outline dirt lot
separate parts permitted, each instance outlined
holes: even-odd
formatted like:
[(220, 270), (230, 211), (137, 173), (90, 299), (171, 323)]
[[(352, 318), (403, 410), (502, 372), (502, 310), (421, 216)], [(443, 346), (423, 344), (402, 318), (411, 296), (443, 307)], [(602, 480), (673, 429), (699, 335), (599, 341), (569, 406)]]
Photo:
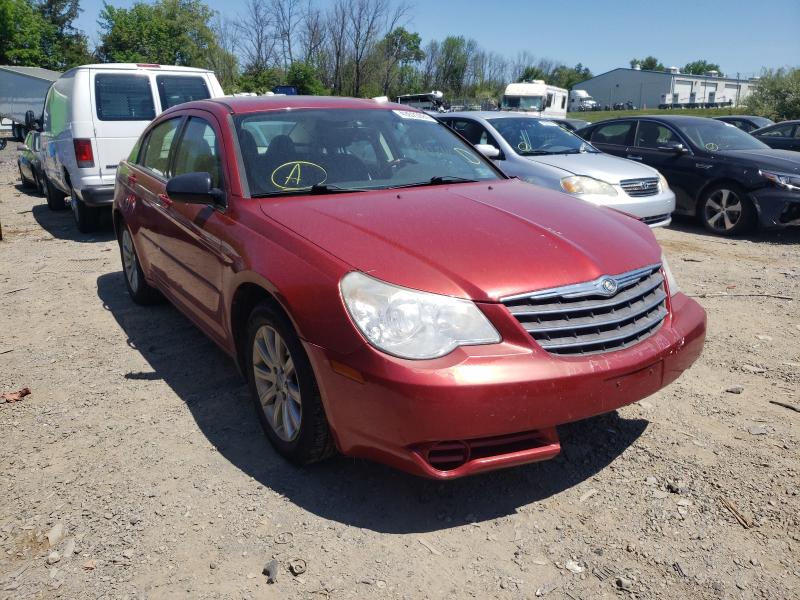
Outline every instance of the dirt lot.
[[(733, 241), (710, 237), (689, 222), (657, 233), (685, 292), (699, 296), (709, 315), (709, 339), (700, 362), (673, 385), (642, 402), (606, 416), (562, 428), (563, 455), (552, 461), (445, 484), (415, 478), (365, 461), (338, 458), (306, 470), (293, 469), (276, 456), (262, 436), (234, 364), (172, 307), (141, 308), (128, 299), (110, 225), (92, 237), (77, 233), (69, 212), (50, 213), (42, 198), (20, 189), (13, 142), (0, 156), (0, 391), (30, 387), (32, 393), (19, 402), (0, 404), (0, 598), (536, 598), (763, 598), (773, 600), (800, 598), (800, 414), (770, 401), (800, 406), (800, 232), (766, 234)], [(269, 584), (261, 569), (274, 557), (279, 563), (277, 583)], [(287, 568), (292, 560), (303, 560), (307, 571), (294, 577)]]

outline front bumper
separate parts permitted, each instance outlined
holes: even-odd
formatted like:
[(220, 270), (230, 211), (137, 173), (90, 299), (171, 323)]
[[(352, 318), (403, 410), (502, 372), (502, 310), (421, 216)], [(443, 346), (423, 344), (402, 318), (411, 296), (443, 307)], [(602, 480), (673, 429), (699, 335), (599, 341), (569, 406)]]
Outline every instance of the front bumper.
[[(559, 357), (542, 350), (519, 325), (503, 327), (501, 344), (460, 348), (444, 358), (428, 361), (410, 361), (387, 356), (367, 346), (352, 355), (342, 356), (314, 344), (305, 344), (315, 372), (332, 430), (341, 453), (380, 461), (415, 474), (443, 480), (551, 458), (561, 450), (555, 426), (611, 411), (644, 398), (675, 380), (700, 355), (705, 337), (706, 317), (702, 307), (681, 293), (671, 298), (671, 311), (656, 334), (629, 348), (604, 354), (581, 357)], [(481, 305), (494, 324), (509, 321), (501, 316), (504, 305)]]
[(639, 197), (630, 197), (616, 185), (618, 196), (607, 196), (591, 195), (577, 196), (598, 206), (605, 206), (628, 214), (647, 223), (650, 227), (658, 227), (670, 225), (671, 215), (674, 211), (676, 206), (676, 199), (673, 190), (667, 190), (651, 196)]
[(751, 193), (759, 218), (760, 225), (764, 228), (779, 228), (789, 226), (800, 226), (800, 192), (781, 189), (774, 186), (757, 190)]

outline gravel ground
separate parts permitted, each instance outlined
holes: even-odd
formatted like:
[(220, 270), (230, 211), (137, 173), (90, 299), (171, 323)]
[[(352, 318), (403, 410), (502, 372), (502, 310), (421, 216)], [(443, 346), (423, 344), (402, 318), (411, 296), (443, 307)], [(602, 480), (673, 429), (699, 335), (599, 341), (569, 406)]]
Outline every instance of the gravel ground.
[[(510, 598), (761, 598), (775, 600), (800, 598), (800, 508), (799, 413), (770, 401), (800, 406), (800, 232), (768, 233), (737, 240), (716, 239), (689, 222), (656, 233), (685, 292), (699, 296), (710, 317), (705, 354), (677, 382), (646, 400), (604, 416), (561, 428), (563, 452), (556, 460), (448, 483), (421, 480), (365, 461), (340, 458), (300, 471), (277, 458), (260, 432), (244, 386), (231, 361), (170, 305), (142, 309), (128, 300), (110, 224), (93, 236), (78, 234), (68, 212), (50, 213), (42, 198), (20, 188), (12, 142), (0, 157), (0, 393), (30, 386), (31, 394), (18, 402), (0, 404), (0, 600), (7, 598)], [(278, 580), (270, 585), (261, 569), (275, 558)]]

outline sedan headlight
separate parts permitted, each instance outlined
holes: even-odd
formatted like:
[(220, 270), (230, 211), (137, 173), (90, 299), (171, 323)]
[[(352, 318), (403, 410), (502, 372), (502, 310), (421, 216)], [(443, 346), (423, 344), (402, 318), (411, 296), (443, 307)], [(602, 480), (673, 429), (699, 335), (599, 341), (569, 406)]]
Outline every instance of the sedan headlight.
[(600, 180), (585, 176), (571, 176), (561, 179), (561, 185), (562, 189), (570, 194), (581, 195), (597, 195), (616, 196), (617, 192), (613, 185)]
[(669, 185), (665, 177), (659, 172), (658, 174), (659, 182), (659, 189), (661, 193), (665, 192), (669, 190)]
[(662, 268), (664, 273), (666, 277), (668, 290), (670, 295), (673, 296), (680, 291), (678, 284), (670, 268), (665, 255), (664, 255), (662, 251), (661, 260)]
[(340, 286), (341, 294), (352, 321), (372, 345), (389, 354), (407, 359), (430, 359), (444, 356), (459, 346), (500, 343), (501, 337), (482, 312), (471, 301), (409, 289), (385, 283), (359, 272), (350, 272), (341, 279)]
[(759, 174), (781, 188), (793, 191), (800, 191), (800, 175), (764, 170), (759, 170)]

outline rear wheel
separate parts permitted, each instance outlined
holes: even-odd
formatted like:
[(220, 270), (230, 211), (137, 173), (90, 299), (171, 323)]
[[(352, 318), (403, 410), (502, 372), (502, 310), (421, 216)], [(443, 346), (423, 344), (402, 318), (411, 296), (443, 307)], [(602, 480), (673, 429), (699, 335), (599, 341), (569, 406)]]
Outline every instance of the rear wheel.
[(23, 173), (21, 166), (22, 165), (18, 165), (19, 173), (21, 182), (21, 186), (24, 188), (28, 188), (31, 186), (31, 182), (27, 179)]
[(119, 241), (123, 270), (125, 277), (126, 286), (131, 297), (137, 304), (144, 305), (149, 305), (159, 303), (162, 299), (161, 294), (146, 282), (133, 242), (132, 236), (127, 226), (123, 222), (122, 231)]
[(90, 233), (95, 231), (99, 227), (100, 211), (98, 208), (89, 206), (77, 197), (74, 190), (72, 190), (71, 205), (73, 214), (78, 230), (83, 233)]
[(55, 187), (45, 175), (43, 184), (48, 208), (53, 211), (58, 211), (66, 209), (65, 199), (66, 195)]
[(251, 393), (259, 420), (266, 435), (277, 452), (293, 463), (303, 465), (319, 461), (333, 454), (334, 448), (327, 420), (314, 374), (307, 356), (298, 337), (290, 323), (268, 304), (261, 304), (253, 311), (248, 322), (247, 353), (246, 365)]
[(713, 233), (725, 236), (731, 236), (741, 234), (750, 230), (755, 226), (757, 214), (751, 200), (743, 190), (734, 184), (722, 184), (711, 189), (706, 192), (700, 202), (699, 215), (705, 228)]

